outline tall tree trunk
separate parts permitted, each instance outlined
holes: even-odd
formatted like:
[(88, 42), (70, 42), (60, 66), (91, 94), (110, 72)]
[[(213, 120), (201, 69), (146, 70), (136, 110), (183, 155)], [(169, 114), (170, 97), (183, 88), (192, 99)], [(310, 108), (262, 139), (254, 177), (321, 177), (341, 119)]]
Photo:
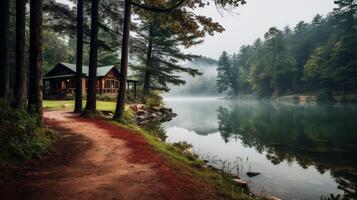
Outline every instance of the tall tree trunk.
[(29, 52), (30, 56), (29, 61), (29, 81), (28, 104), (28, 110), (37, 114), (39, 118), (39, 122), (42, 123), (43, 112), (42, 107), (42, 92), (43, 87), (42, 76), (42, 72), (43, 40), (42, 16), (43, 12), (43, 0), (30, 0), (30, 47)]
[(150, 82), (151, 71), (152, 63), (152, 46), (153, 41), (152, 41), (154, 36), (153, 35), (153, 29), (154, 24), (152, 22), (149, 27), (148, 45), (147, 53), (146, 58), (146, 65), (144, 79), (144, 83), (143, 98), (143, 102), (145, 102), (145, 96), (147, 96), (149, 94), (150, 86), (151, 83)]
[(78, 0), (77, 5), (77, 35), (76, 64), (76, 82), (75, 107), (74, 112), (79, 113), (83, 112), (82, 111), (82, 83), (82, 71), (83, 51), (83, 0)]
[(16, 71), (15, 75), (14, 94), (14, 107), (17, 108), (25, 109), (26, 107), (26, 78), (25, 55), (25, 28), (26, 4), (26, 0), (16, 0)]
[(121, 119), (124, 113), (125, 101), (126, 86), (127, 78), (128, 63), (129, 43), (130, 32), (131, 16), (131, 0), (125, 0), (125, 9), (124, 14), (123, 31), (122, 46), (121, 59), (120, 82), (118, 95), (116, 108), (115, 113), (113, 117), (115, 119)]
[(97, 71), (97, 67), (98, 47), (98, 14), (99, 0), (92, 0), (91, 17), (91, 24), (90, 45), (90, 51), (89, 66), (88, 87), (87, 98), (86, 111), (90, 113), (95, 113), (96, 111), (96, 85), (97, 79), (96, 75)]
[(9, 82), (8, 61), (8, 40), (9, 18), (9, 0), (1, 0), (0, 3), (0, 56), (0, 98), (4, 98), (7, 97), (9, 88)]

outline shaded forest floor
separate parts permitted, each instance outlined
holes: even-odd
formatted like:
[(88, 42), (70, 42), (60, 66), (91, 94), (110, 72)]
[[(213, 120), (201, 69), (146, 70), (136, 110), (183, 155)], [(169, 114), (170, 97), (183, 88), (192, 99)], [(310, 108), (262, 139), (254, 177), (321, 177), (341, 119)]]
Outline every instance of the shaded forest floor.
[(143, 136), (100, 119), (94, 119), (82, 118), (68, 111), (58, 110), (47, 110), (44, 115), (46, 124), (59, 135), (55, 153), (40, 161), (32, 164), (25, 169), (14, 178), (10, 179), (0, 192), (1, 198), (8, 199), (125, 199), (143, 199), (147, 200), (156, 199), (223, 199), (212, 184), (200, 181), (186, 172), (184, 168), (177, 168), (170, 163), (149, 144)]

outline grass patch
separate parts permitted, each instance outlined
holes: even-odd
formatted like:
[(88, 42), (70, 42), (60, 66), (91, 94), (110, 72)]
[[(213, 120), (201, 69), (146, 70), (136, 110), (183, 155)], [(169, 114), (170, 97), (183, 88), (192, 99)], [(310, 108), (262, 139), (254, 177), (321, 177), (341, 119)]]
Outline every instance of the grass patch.
[(187, 177), (191, 177), (198, 180), (215, 186), (223, 197), (226, 199), (250, 200), (257, 199), (265, 199), (261, 198), (253, 197), (247, 194), (232, 180), (233, 176), (231, 175), (217, 172), (204, 167), (204, 162), (198, 159), (198, 157), (190, 153), (183, 151), (182, 147), (177, 147), (177, 145), (171, 145), (164, 142), (156, 136), (149, 132), (144, 130), (137, 126), (132, 124), (125, 124), (121, 123), (111, 120), (111, 122), (119, 126), (130, 130), (136, 133), (143, 135), (146, 140), (153, 146), (156, 151), (164, 156), (168, 160), (172, 167), (181, 171), (184, 172)]
[[(72, 100), (44, 100), (43, 103), (43, 107), (47, 109), (58, 109), (62, 108), (69, 109), (74, 109), (74, 101)], [(97, 101), (97, 110), (104, 111), (114, 111), (116, 107), (116, 102), (106, 101)], [(83, 108), (84, 108), (86, 104), (86, 100), (83, 100)]]

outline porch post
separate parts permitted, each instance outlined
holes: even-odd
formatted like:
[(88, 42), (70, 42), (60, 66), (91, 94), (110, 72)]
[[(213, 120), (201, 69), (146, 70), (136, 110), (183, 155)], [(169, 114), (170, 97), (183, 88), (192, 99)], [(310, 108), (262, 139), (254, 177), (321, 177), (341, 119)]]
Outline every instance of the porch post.
[(137, 93), (137, 82), (134, 82), (134, 99), (136, 103)]
[(46, 93), (46, 89), (45, 80), (43, 78), (42, 82), (43, 80), (43, 85), (42, 83), (43, 87), (42, 89), (44, 90), (42, 92), (43, 94), (44, 97), (46, 95), (45, 91)]

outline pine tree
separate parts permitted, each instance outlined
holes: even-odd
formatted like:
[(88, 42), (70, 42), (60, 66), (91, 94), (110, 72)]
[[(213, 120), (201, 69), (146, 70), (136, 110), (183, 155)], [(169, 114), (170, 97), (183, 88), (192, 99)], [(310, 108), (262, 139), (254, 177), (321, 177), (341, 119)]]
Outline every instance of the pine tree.
[(335, 0), (334, 2), (338, 7), (334, 9), (334, 14), (337, 22), (336, 25), (341, 28), (346, 32), (348, 33), (355, 32), (356, 24), (356, 19), (355, 15), (357, 11), (357, 1), (355, 0)]
[(91, 34), (90, 49), (89, 64), (88, 85), (86, 112), (91, 113), (95, 113), (96, 111), (96, 95), (97, 73), (97, 69), (98, 47), (98, 12), (99, 0), (92, 0), (91, 3)]
[(219, 93), (222, 93), (230, 90), (231, 88), (230, 76), (231, 74), (231, 65), (229, 57), (227, 52), (225, 50), (220, 57), (218, 61), (218, 65), (217, 72), (218, 72), (217, 77), (217, 89)]
[(84, 5), (83, 0), (78, 0), (77, 3), (77, 35), (76, 56), (76, 80), (75, 101), (75, 105), (74, 112), (79, 113), (83, 112), (82, 111), (82, 75), (83, 55), (83, 7)]
[(30, 0), (30, 47), (29, 51), (30, 55), (29, 62), (30, 66), (29, 73), (29, 80), (28, 103), (28, 110), (37, 114), (39, 118), (39, 122), (42, 123), (43, 112), (42, 107), (42, 89), (43, 85), (42, 80), (42, 72), (43, 36), (42, 30), (43, 30), (42, 18), (42, 14), (43, 4), (42, 0)]
[(19, 108), (25, 109), (26, 105), (27, 96), (26, 93), (26, 73), (27, 71), (25, 65), (25, 29), (26, 7), (26, 0), (17, 0), (16, 3), (16, 70), (14, 92), (14, 107)]
[(157, 17), (156, 20), (143, 23), (140, 28), (143, 39), (148, 43), (146, 54), (139, 56), (142, 64), (133, 68), (138, 72), (138, 76), (144, 79), (144, 91), (147, 95), (150, 89), (154, 90), (169, 91), (169, 84), (176, 85), (181, 85), (185, 83), (180, 76), (181, 73), (187, 73), (192, 76), (200, 75), (201, 73), (197, 70), (182, 66), (180, 62), (194, 59), (198, 56), (183, 53), (179, 46), (183, 46), (183, 40), (169, 28), (162, 27), (162, 25)]
[(0, 43), (0, 98), (4, 98), (7, 97), (8, 93), (9, 85), (9, 77), (8, 56), (8, 41), (9, 19), (9, 0), (2, 0), (0, 3), (0, 36), (1, 34)]

